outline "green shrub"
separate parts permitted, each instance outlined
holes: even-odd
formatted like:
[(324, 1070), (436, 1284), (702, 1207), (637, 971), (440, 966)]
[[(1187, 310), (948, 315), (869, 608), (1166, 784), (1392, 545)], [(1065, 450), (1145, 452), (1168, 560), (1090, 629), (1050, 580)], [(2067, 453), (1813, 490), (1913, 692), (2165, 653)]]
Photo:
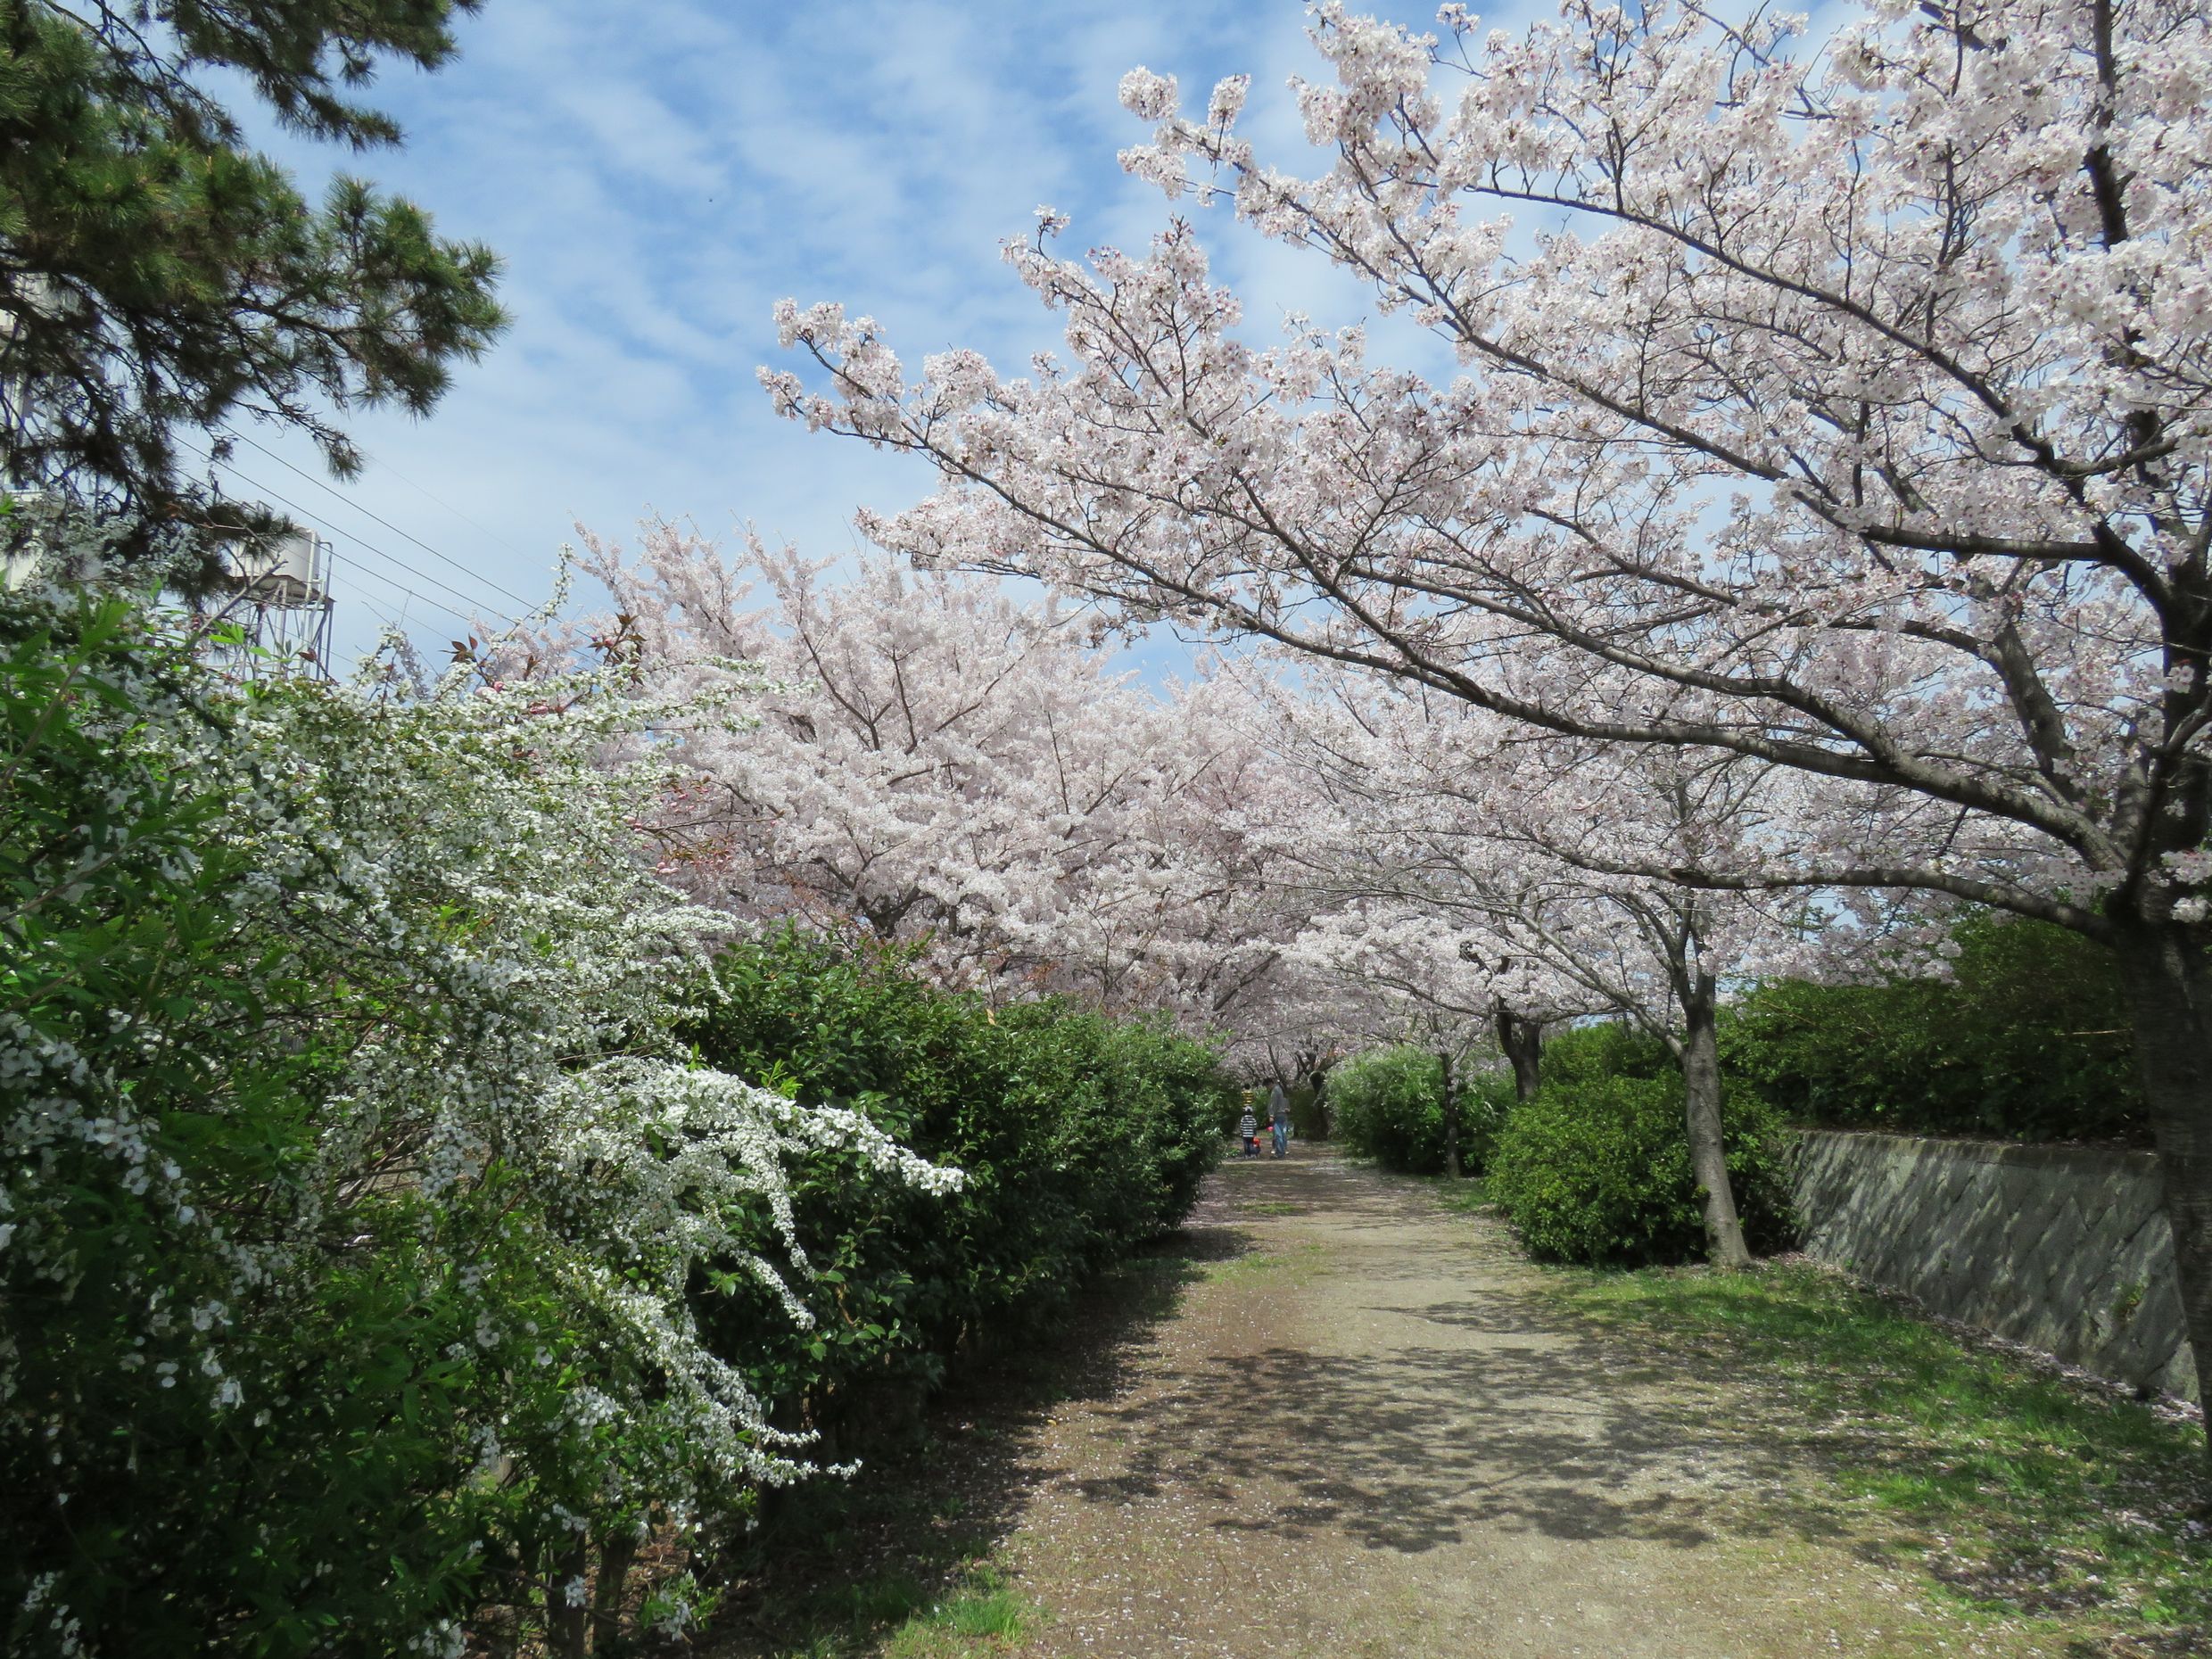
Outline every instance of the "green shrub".
[[(1488, 1195), (1502, 1210), (1531, 1255), (1539, 1259), (1591, 1265), (1638, 1266), (1701, 1259), (1706, 1250), (1702, 1207), (1687, 1143), (1680, 1078), (1597, 1074), (1548, 1081), (1536, 1098), (1517, 1107), (1506, 1118), (1490, 1165)], [(1723, 1106), (1724, 1137), (1731, 1184), (1751, 1248), (1764, 1252), (1787, 1245), (1791, 1234), (1780, 1119), (1758, 1098), (1737, 1092)]]
[(820, 1274), (805, 1295), (816, 1325), (795, 1331), (763, 1289), (732, 1273), (699, 1299), (700, 1324), (788, 1424), (821, 1431), (838, 1451), (905, 1421), (961, 1349), (1019, 1341), (1063, 1313), (1088, 1275), (1127, 1250), (1179, 1225), (1221, 1149), (1220, 1123), (1237, 1101), (1214, 1051), (1158, 1023), (1110, 1020), (1051, 1000), (993, 1010), (977, 997), (936, 990), (913, 971), (909, 953), (787, 929), (729, 951), (717, 966), (727, 996), (703, 1013), (689, 1033), (706, 1059), (727, 1070), (790, 1089), (801, 1102), (852, 1105), (912, 1149), (967, 1174), (959, 1193), (927, 1199), (885, 1184), (858, 1183), (846, 1154), (813, 1152), (793, 1173), (794, 1210)]
[(2033, 920), (1983, 914), (1963, 920), (1953, 932), (1959, 950), (1952, 979), (1902, 978), (1878, 985), (1824, 986), (1787, 979), (1757, 986), (1723, 1016), (1723, 1064), (1793, 1120), (1814, 1124), (2027, 1140), (2085, 1139), (2147, 1141), (2148, 1130), (2135, 1069), (2127, 1001), (2109, 952), (2072, 932)]
[(1609, 1019), (1561, 1029), (1547, 1037), (1542, 1052), (1541, 1077), (1544, 1084), (1579, 1085), (1613, 1077), (1658, 1078), (1679, 1075), (1677, 1061), (1663, 1042), (1639, 1027), (1621, 1019)]
[[(640, 1530), (675, 1516), (728, 1520), (751, 1483), (793, 1472), (686, 1318), (692, 1268), (732, 1250), (712, 1210), (732, 1191), (773, 1198), (778, 1143), (879, 1139), (697, 1068), (674, 1037), (678, 991), (728, 924), (689, 907), (640, 866), (633, 823), (666, 780), (654, 769), (642, 796), (600, 763), (607, 736), (644, 706), (578, 692), (557, 723), (528, 695), (458, 686), (423, 698), (279, 681), (241, 688), (211, 673), (174, 623), (119, 596), (4, 594), (0, 598), (0, 1646), (10, 1655), (373, 1655), (451, 1650), (490, 1599), (533, 1641), (569, 1583), (628, 1557)], [(681, 1573), (655, 1565), (647, 1601), (673, 1622), (685, 1609)], [(744, 1234), (763, 1265), (790, 1259), (772, 1225)]]
[[(1446, 1165), (1441, 1062), (1436, 1053), (1408, 1044), (1368, 1052), (1340, 1064), (1330, 1074), (1328, 1088), (1334, 1137), (1357, 1156), (1371, 1158), (1387, 1168), (1418, 1174), (1440, 1174)], [(1513, 1094), (1509, 1075), (1491, 1073), (1461, 1077), (1459, 1091), (1461, 1160), (1464, 1173), (1477, 1174), (1485, 1168), (1498, 1125)]]
[(1462, 1116), (1463, 1170), (1469, 1175), (1485, 1174), (1495, 1157), (1497, 1143), (1509, 1115), (1520, 1104), (1512, 1070), (1500, 1069), (1473, 1073), (1464, 1077), (1460, 1085), (1460, 1106)]

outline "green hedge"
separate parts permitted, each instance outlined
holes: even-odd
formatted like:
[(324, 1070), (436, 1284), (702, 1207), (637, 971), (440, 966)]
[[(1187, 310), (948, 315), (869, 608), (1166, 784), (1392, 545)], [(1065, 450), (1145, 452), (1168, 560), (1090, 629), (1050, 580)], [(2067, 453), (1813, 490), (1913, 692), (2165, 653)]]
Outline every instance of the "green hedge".
[[(1589, 1265), (1637, 1266), (1703, 1259), (1705, 1250), (1702, 1203), (1689, 1158), (1684, 1119), (1685, 1097), (1679, 1076), (1637, 1076), (1571, 1063), (1506, 1118), (1490, 1165), (1488, 1193), (1536, 1259)], [(1780, 1118), (1765, 1103), (1737, 1090), (1724, 1103), (1723, 1127), (1731, 1183), (1749, 1244), (1759, 1253), (1787, 1247), (1792, 1238)], [(1590, 1061), (1596, 1044), (1568, 1051), (1576, 1061)]]
[(1722, 1056), (1729, 1071), (1794, 1120), (1811, 1124), (2026, 1140), (2117, 1140), (2148, 1143), (2148, 1127), (2135, 1069), (2126, 998), (2109, 952), (2069, 931), (2031, 920), (1980, 914), (1962, 921), (1953, 932), (1958, 953), (1950, 980), (1912, 978), (1865, 986), (1824, 986), (1787, 979), (1757, 986), (1723, 1016)]
[(1611, 1019), (1558, 1030), (1548, 1037), (1542, 1052), (1541, 1079), (1545, 1085), (1581, 1085), (1616, 1077), (1653, 1078), (1679, 1077), (1679, 1066), (1671, 1052), (1661, 1040), (1626, 1020)]
[[(0, 594), (0, 1648), (21, 1655), (378, 1656), (547, 1644), (595, 1565), (601, 1587), (649, 1528), (664, 1544), (631, 1580), (624, 1630), (679, 1630), (699, 1606), (684, 1550), (737, 1534), (760, 1482), (789, 1473), (739, 1454), (774, 1439), (731, 1418), (718, 1359), (750, 1376), (785, 1426), (841, 1426), (845, 1400), (912, 1401), (963, 1339), (1021, 1334), (1062, 1308), (1087, 1270), (1181, 1217), (1217, 1150), (1226, 1086), (1212, 1051), (1164, 1030), (1040, 1004), (1003, 1011), (926, 990), (896, 962), (789, 937), (725, 958), (725, 1002), (686, 1036), (750, 1077), (817, 1102), (844, 1101), (971, 1176), (951, 1198), (883, 1176), (858, 1151), (805, 1151), (857, 1127), (763, 1110), (725, 1119), (675, 1028), (691, 1011), (684, 915), (635, 858), (636, 799), (606, 772), (588, 703), (555, 727), (524, 700), (458, 696), (455, 709), (283, 683), (243, 690), (215, 678), (156, 614), (90, 593), (70, 599)], [(791, 1164), (813, 1328), (797, 1328), (749, 1262), (788, 1264), (765, 1200), (778, 1160)], [(714, 1348), (701, 1354), (680, 1314), (697, 1309)]]
[(991, 1010), (978, 997), (935, 990), (914, 975), (904, 955), (786, 930), (727, 953), (717, 969), (728, 995), (691, 1033), (705, 1060), (812, 1102), (854, 1106), (920, 1154), (964, 1169), (968, 1183), (949, 1199), (856, 1181), (845, 1156), (813, 1153), (794, 1170), (795, 1212), (820, 1272), (807, 1297), (815, 1328), (796, 1331), (760, 1287), (738, 1275), (708, 1288), (698, 1301), (700, 1321), (788, 1424), (823, 1432), (830, 1450), (847, 1449), (907, 1416), (962, 1349), (1022, 1340), (1064, 1311), (1086, 1276), (1121, 1253), (1179, 1225), (1222, 1148), (1220, 1126), (1237, 1099), (1214, 1051), (1158, 1023), (1110, 1020), (1054, 1001)]
[[(1446, 1168), (1441, 1063), (1436, 1053), (1409, 1044), (1372, 1051), (1341, 1063), (1329, 1076), (1328, 1091), (1333, 1137), (1357, 1156), (1371, 1158), (1387, 1168), (1418, 1174), (1438, 1174)], [(1487, 1165), (1492, 1143), (1514, 1093), (1509, 1074), (1480, 1073), (1462, 1077), (1459, 1091), (1462, 1168), (1468, 1174), (1480, 1173)]]

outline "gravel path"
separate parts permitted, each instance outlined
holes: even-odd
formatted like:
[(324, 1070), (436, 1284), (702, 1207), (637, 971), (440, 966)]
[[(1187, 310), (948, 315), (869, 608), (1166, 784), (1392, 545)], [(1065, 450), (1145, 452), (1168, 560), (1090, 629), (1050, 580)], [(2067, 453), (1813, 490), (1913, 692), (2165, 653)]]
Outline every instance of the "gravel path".
[(1796, 1475), (1754, 1431), (1757, 1406), (1729, 1380), (1639, 1366), (1565, 1320), (1494, 1223), (1442, 1210), (1424, 1190), (1301, 1146), (1289, 1160), (1232, 1161), (1213, 1181), (1192, 1226), (1189, 1283), (1172, 1316), (1133, 1336), (1113, 1358), (1110, 1380), (1025, 1424), (1010, 1451), (1019, 1472), (1000, 1556), (1048, 1615), (1019, 1650), (1028, 1654), (1203, 1656), (1356, 1655), (1638, 1659), (2016, 1652), (1995, 1630), (1915, 1597), (1854, 1547), (1850, 1524), (1796, 1492)]

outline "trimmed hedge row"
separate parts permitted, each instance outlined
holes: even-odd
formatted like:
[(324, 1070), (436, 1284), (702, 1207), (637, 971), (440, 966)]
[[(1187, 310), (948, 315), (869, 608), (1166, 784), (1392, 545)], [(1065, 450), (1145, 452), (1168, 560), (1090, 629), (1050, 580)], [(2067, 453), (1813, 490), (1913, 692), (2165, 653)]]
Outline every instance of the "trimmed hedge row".
[(1757, 986), (1723, 1015), (1722, 1063), (1795, 1122), (2014, 1139), (2148, 1142), (2149, 1133), (2136, 1070), (2127, 1000), (2109, 952), (2068, 930), (2023, 919), (1977, 913), (1953, 929), (1957, 951), (1950, 979), (1898, 978), (1882, 984), (1828, 986), (1785, 979)]
[[(1780, 1136), (1788, 1122), (2030, 1140), (2143, 1141), (2147, 1136), (2125, 991), (2109, 953), (2068, 931), (2026, 920), (1977, 912), (1955, 926), (1951, 976), (1837, 986), (1781, 979), (1755, 986), (1721, 1015), (1725, 1134), (1735, 1194), (1754, 1250), (1784, 1248), (1791, 1237)], [(1545, 1048), (1541, 1094), (1493, 1119), (1489, 1190), (1534, 1256), (1555, 1260), (1623, 1265), (1695, 1259), (1704, 1252), (1703, 1218), (1684, 1135), (1682, 1084), (1663, 1044), (1611, 1021), (1558, 1033)], [(1439, 1064), (1432, 1056), (1407, 1049), (1374, 1052), (1341, 1067), (1332, 1083), (1342, 1136), (1353, 1150), (1392, 1168), (1428, 1173), (1441, 1167)]]
[[(1684, 1093), (1677, 1065), (1663, 1044), (1621, 1023), (1605, 1023), (1561, 1031), (1544, 1051), (1544, 1086), (1534, 1101), (1516, 1102), (1510, 1073), (1474, 1073), (1461, 1089), (1463, 1167), (1488, 1176), (1488, 1193), (1536, 1259), (1589, 1265), (1631, 1266), (1701, 1260), (1705, 1250), (1702, 1206), (1687, 1146)], [(1405, 1044), (1360, 1054), (1339, 1066), (1329, 1078), (1337, 1136), (1353, 1153), (1408, 1174), (1435, 1174), (1444, 1168), (1440, 1062), (1432, 1052)], [(1732, 1186), (1754, 1250), (1786, 1249), (1793, 1238), (1780, 1115), (1752, 1092), (1734, 1088), (1724, 1103), (1723, 1126)]]
[[(1386, 1168), (1415, 1174), (1440, 1174), (1446, 1167), (1442, 1063), (1436, 1053), (1408, 1044), (1369, 1052), (1341, 1063), (1328, 1077), (1333, 1135), (1356, 1155), (1373, 1159)], [(1506, 1073), (1477, 1073), (1459, 1079), (1460, 1142), (1463, 1170), (1473, 1175), (1484, 1169), (1499, 1126), (1513, 1098), (1512, 1080)]]
[(785, 1426), (819, 1431), (826, 1454), (840, 1455), (904, 1421), (963, 1349), (1026, 1338), (1062, 1314), (1086, 1276), (1123, 1252), (1179, 1225), (1222, 1149), (1220, 1126), (1238, 1098), (1214, 1051), (1158, 1023), (1110, 1020), (1054, 1001), (991, 1009), (978, 997), (935, 990), (911, 972), (906, 954), (787, 930), (728, 953), (717, 968), (728, 996), (690, 1034), (706, 1061), (808, 1102), (854, 1106), (917, 1153), (965, 1170), (967, 1184), (951, 1197), (929, 1197), (855, 1178), (847, 1154), (813, 1154), (793, 1168), (794, 1210), (818, 1273), (803, 1292), (816, 1324), (798, 1331), (759, 1284), (737, 1275), (702, 1288), (697, 1312), (719, 1350), (741, 1366)]
[[(1703, 1260), (1706, 1247), (1701, 1200), (1686, 1140), (1684, 1089), (1678, 1073), (1652, 1067), (1650, 1052), (1613, 1027), (1563, 1034), (1547, 1055), (1547, 1080), (1535, 1099), (1516, 1107), (1506, 1119), (1490, 1167), (1488, 1193), (1537, 1259), (1590, 1265), (1638, 1266)], [(1780, 1117), (1757, 1097), (1732, 1089), (1723, 1100), (1723, 1135), (1731, 1185), (1750, 1247), (1761, 1254), (1789, 1247), (1793, 1235)]]

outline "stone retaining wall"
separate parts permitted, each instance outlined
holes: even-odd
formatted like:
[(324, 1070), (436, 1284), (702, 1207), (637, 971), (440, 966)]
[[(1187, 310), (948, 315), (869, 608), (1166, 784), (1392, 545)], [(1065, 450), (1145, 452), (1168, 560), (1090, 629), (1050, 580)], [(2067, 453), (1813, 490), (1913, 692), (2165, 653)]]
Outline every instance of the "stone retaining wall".
[(2198, 1370), (2184, 1331), (2155, 1154), (1828, 1131), (1804, 1132), (1794, 1167), (1795, 1193), (1808, 1252), (1876, 1283), (1908, 1292), (1935, 1313), (2021, 1341), (2122, 1383), (2198, 1399)]

